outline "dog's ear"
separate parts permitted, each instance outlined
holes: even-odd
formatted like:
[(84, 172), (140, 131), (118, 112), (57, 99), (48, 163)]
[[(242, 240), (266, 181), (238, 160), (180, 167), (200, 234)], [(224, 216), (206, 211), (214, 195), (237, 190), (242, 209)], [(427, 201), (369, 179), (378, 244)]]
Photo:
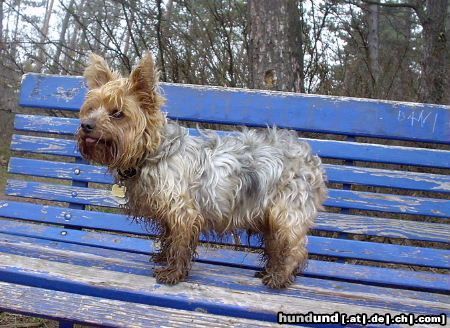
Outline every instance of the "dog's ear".
[[(130, 91), (138, 95), (141, 101), (150, 100), (152, 103), (156, 94), (156, 89), (158, 81), (158, 71), (157, 71), (151, 53), (146, 53), (141, 60), (137, 67), (133, 69), (130, 75), (129, 80)], [(149, 99), (144, 99), (148, 97)]]
[(161, 133), (162, 127), (166, 121), (164, 113), (160, 110), (165, 101), (159, 91), (158, 84), (158, 72), (151, 54), (146, 53), (136, 68), (133, 69), (128, 80), (128, 92), (138, 99), (140, 109), (144, 112), (146, 119), (146, 125), (140, 142), (144, 145), (144, 149), (151, 152), (156, 151), (160, 144), (161, 140)]
[(105, 60), (100, 56), (95, 54), (91, 54), (89, 60), (90, 58), (90, 63), (86, 68), (83, 74), (87, 82), (89, 89), (93, 89), (98, 88), (110, 81), (119, 78), (119, 75), (115, 72), (111, 70)]

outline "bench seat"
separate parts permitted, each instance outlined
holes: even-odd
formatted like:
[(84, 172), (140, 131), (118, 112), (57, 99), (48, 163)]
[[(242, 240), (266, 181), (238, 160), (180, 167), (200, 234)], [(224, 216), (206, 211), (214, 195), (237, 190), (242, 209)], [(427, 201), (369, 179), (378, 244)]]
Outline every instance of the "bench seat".
[[(281, 291), (268, 289), (253, 274), (262, 268), (257, 249), (261, 247), (258, 237), (241, 234), (239, 247), (231, 236), (219, 239), (202, 237), (202, 243), (188, 280), (175, 286), (158, 285), (152, 275), (154, 265), (148, 258), (159, 246), (154, 240), (155, 232), (130, 220), (120, 212), (121, 200), (113, 196), (110, 190), (113, 179), (105, 167), (91, 165), (82, 160), (73, 139), (79, 124), (76, 115), (86, 91), (83, 78), (32, 74), (26, 74), (22, 82), (20, 105), (44, 110), (27, 109), (16, 115), (8, 170), (10, 174), (5, 191), (8, 198), (0, 201), (0, 310), (58, 319), (63, 327), (77, 323), (110, 326), (207, 326), (264, 327), (277, 323), (277, 313), (332, 313), (336, 311), (349, 314), (404, 313), (450, 315), (450, 224), (450, 174), (450, 106), (417, 104), (212, 87), (161, 84), (168, 101), (166, 109), (171, 118), (184, 121), (221, 124), (219, 133), (232, 133), (227, 126), (236, 124), (258, 127), (274, 124), (300, 131), (302, 136), (323, 159), (330, 186), (326, 212), (320, 214), (309, 240), (310, 261), (304, 274), (289, 288)], [(387, 145), (386, 139), (400, 140)], [(196, 129), (190, 129), (192, 136), (198, 133)]]

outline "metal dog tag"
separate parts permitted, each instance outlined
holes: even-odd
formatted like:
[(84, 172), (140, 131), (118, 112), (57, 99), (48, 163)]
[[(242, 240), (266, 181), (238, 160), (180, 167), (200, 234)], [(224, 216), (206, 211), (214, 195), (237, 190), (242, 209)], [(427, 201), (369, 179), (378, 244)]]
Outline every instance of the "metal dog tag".
[(112, 187), (112, 195), (119, 198), (125, 198), (126, 188), (125, 186), (121, 186), (117, 184), (114, 184)]

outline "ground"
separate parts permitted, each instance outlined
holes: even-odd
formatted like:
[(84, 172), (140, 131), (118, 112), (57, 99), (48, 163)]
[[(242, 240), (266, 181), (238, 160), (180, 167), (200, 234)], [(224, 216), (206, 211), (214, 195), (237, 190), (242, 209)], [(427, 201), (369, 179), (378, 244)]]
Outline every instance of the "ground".
[(58, 327), (58, 323), (54, 321), (24, 316), (20, 315), (5, 313), (0, 313), (0, 328), (54, 328)]

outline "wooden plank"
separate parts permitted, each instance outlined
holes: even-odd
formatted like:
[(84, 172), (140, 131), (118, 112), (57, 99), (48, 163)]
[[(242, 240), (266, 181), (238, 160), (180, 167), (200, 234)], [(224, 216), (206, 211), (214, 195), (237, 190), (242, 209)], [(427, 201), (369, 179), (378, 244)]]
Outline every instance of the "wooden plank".
[[(344, 190), (330, 189), (328, 193), (328, 198), (324, 204), (328, 206), (397, 213), (434, 216), (437, 217), (448, 218), (450, 211), (450, 200), (385, 194)], [(117, 207), (123, 204), (124, 200), (113, 196), (110, 190), (86, 188), (10, 179), (7, 183), (5, 193), (12, 196), (26, 197), (88, 205), (92, 205), (110, 207)]]
[(447, 224), (430, 223), (414, 221), (389, 219), (385, 218), (361, 216), (336, 213), (320, 213), (315, 229), (333, 232), (338, 232), (352, 234), (356, 234), (397, 238), (405, 238), (413, 240), (428, 241), (432, 241), (446, 243), (450, 243), (450, 231)]
[[(450, 230), (446, 224), (431, 223), (412, 221), (360, 216), (335, 213), (322, 213), (317, 217), (315, 229), (324, 231), (399, 238), (404, 238), (414, 240), (450, 243)], [(129, 219), (125, 215), (91, 211), (75, 210), (63, 207), (0, 200), (0, 217), (5, 217), (45, 223), (60, 224), (69, 227), (96, 229), (136, 234), (149, 234), (142, 225)], [(243, 236), (242, 241), (247, 246), (247, 240)]]
[(95, 229), (127, 233), (131, 234), (146, 235), (149, 233), (142, 225), (128, 218), (127, 215), (101, 212), (73, 209), (65, 207), (53, 206), (4, 200), (0, 200), (0, 217), (4, 217), (44, 223), (61, 225), (69, 227)]
[(170, 325), (170, 327), (203, 327), (207, 326), (222, 327), (275, 327), (275, 324), (260, 321), (216, 315), (194, 311), (176, 310), (169, 308), (133, 303), (52, 290), (8, 283), (0, 282), (0, 310), (34, 316), (49, 318), (55, 320), (65, 320), (79, 324), (116, 327), (164, 327)]
[[(445, 250), (384, 244), (347, 240), (334, 239), (310, 236), (308, 247), (311, 254), (323, 255), (344, 258), (353, 258), (403, 264), (424, 265), (445, 268), (449, 268), (449, 251)], [(104, 248), (143, 253), (147, 253), (155, 248), (152, 240), (100, 233), (96, 233), (69, 229), (4, 220), (1, 220), (0, 232), (22, 236), (42, 238)], [(230, 251), (223, 249), (218, 249), (213, 252), (209, 251), (203, 253), (204, 249), (199, 247), (199, 261), (216, 261), (230, 265), (258, 265), (259, 254), (254, 254), (255, 258), (247, 252)], [(329, 275), (334, 276), (339, 274), (328, 269), (321, 269)], [(324, 275), (315, 271), (314, 274)], [(333, 263), (327, 262), (332, 267)]]
[(16, 151), (28, 152), (35, 153), (62, 156), (82, 158), (77, 148), (76, 142), (74, 140), (62, 139), (48, 138), (31, 136), (19, 135), (13, 135), (11, 142), (11, 150)]
[[(175, 286), (165, 286), (156, 283), (154, 278), (126, 273), (116, 272), (90, 267), (61, 263), (1, 253), (0, 257), (1, 261), (0, 269), (6, 282), (23, 283), (42, 288), (52, 288), (62, 291), (97, 297), (113, 299), (128, 302), (132, 302), (168, 308), (203, 312), (216, 315), (226, 315), (248, 319), (269, 321), (276, 322), (277, 311), (282, 308), (292, 311), (294, 304), (299, 306), (299, 300), (292, 299), (290, 305), (283, 304), (284, 297), (280, 295), (261, 295), (254, 292), (236, 291), (229, 288), (210, 286), (206, 288), (195, 284), (181, 283)], [(268, 298), (265, 302), (261, 302), (264, 296)]]
[[(0, 234), (0, 249), (3, 253), (30, 257), (97, 268), (140, 275), (149, 276), (151, 264), (148, 260), (148, 255), (73, 244), (49, 240)], [(381, 294), (423, 301), (433, 303), (450, 303), (450, 296), (441, 294), (399, 289), (391, 289), (374, 286), (307, 277), (303, 276), (297, 279), (291, 288), (282, 292), (299, 297), (304, 297), (297, 292), (299, 286), (319, 287), (323, 290), (339, 290), (340, 292), (352, 294), (363, 292), (377, 295)], [(212, 284), (216, 286), (233, 286), (240, 289), (250, 288), (255, 291), (265, 293), (269, 291), (277, 293), (264, 287), (258, 279), (252, 279), (254, 275), (253, 269), (225, 266), (218, 263), (204, 263), (196, 261), (196, 272), (206, 272), (202, 275), (190, 275), (188, 281), (205, 285)], [(337, 295), (319, 293), (315, 292), (311, 295), (315, 299), (334, 299)], [(342, 268), (350, 267), (360, 274), (360, 266), (337, 264)], [(399, 270), (387, 269), (395, 276)], [(329, 263), (318, 261), (313, 261), (314, 267), (321, 263)], [(222, 276), (212, 279), (208, 275), (216, 276), (217, 272)], [(358, 302), (353, 303), (347, 299), (348, 304), (358, 304)]]
[(9, 161), (8, 172), (16, 174), (29, 175), (43, 177), (82, 181), (87, 182), (92, 182), (110, 184), (114, 183), (114, 180), (106, 167), (75, 163), (60, 162), (23, 158), (11, 157)]
[[(377, 186), (385, 187), (428, 191), (450, 193), (450, 176), (425, 173), (421, 173), (357, 167), (324, 164), (327, 177), (329, 182)], [(44, 177), (112, 184), (114, 180), (108, 171), (106, 167), (97, 166), (75, 163), (58, 162), (23, 158), (11, 157), (9, 162), (8, 171), (11, 173)]]
[[(424, 141), (450, 143), (450, 132), (448, 128), (450, 121), (450, 106), (387, 101), (278, 92), (248, 90), (242, 89), (161, 83), (161, 87), (168, 100), (165, 110), (169, 112), (169, 116), (176, 119), (204, 122), (258, 126), (275, 125), (286, 128), (310, 131)], [(21, 106), (64, 109), (77, 111), (83, 102), (86, 91), (83, 78), (44, 75), (31, 73), (23, 76), (20, 100)]]
[[(95, 247), (70, 243), (70, 240), (32, 238), (19, 235), (0, 233), (0, 252), (31, 257), (86, 265), (124, 272), (150, 275), (141, 268), (142, 264), (148, 265), (149, 253), (154, 252), (154, 248), (147, 249), (146, 252), (140, 252), (136, 245), (134, 250), (128, 251), (121, 249), (114, 250), (107, 248)], [(340, 291), (345, 289), (345, 281), (364, 283), (364, 291), (370, 290), (372, 285), (421, 290), (428, 292), (446, 293), (450, 292), (450, 280), (448, 275), (437, 274), (426, 272), (392, 269), (314, 260), (309, 260), (307, 268), (302, 278), (297, 278), (297, 282), (319, 278), (319, 285), (324, 288), (329, 287), (336, 281), (341, 281)], [(212, 264), (219, 272), (224, 273), (232, 267), (237, 269), (261, 270), (261, 261), (257, 254), (226, 249), (208, 248), (201, 246), (195, 265), (201, 268), (204, 263)], [(130, 264), (131, 268), (119, 265), (118, 261), (110, 261), (103, 263), (97, 261), (98, 257), (105, 256), (109, 257), (111, 253), (119, 254), (115, 257)], [(84, 232), (84, 238), (105, 238), (106, 243), (114, 240), (112, 236), (90, 232)], [(434, 294), (428, 298), (422, 297), (421, 299), (429, 301), (441, 297)], [(253, 273), (239, 272), (240, 277), (250, 277)], [(76, 255), (79, 250), (86, 254), (81, 260)], [(226, 279), (222, 279), (217, 282), (219, 286), (225, 285)], [(57, 246), (57, 251), (50, 251)], [(241, 285), (243, 280), (238, 280)], [(400, 294), (403, 290), (397, 290)], [(155, 247), (151, 242), (150, 246)], [(58, 231), (68, 231), (62, 229)], [(65, 254), (70, 256), (61, 256)], [(262, 288), (261, 284), (257, 285)]]
[[(436, 267), (449, 267), (450, 252), (442, 250), (384, 244), (347, 240), (333, 239), (314, 236), (309, 236), (309, 250), (312, 254), (338, 257), (362, 259), (368, 260), (406, 264), (425, 265)], [(156, 235), (157, 231), (151, 229), (147, 230), (137, 224), (132, 227), (129, 221), (124, 220), (120, 221), (117, 228), (113, 227), (114, 221), (110, 222), (106, 216), (93, 224), (82, 224), (81, 227), (94, 225), (96, 229), (99, 226), (107, 229), (111, 231), (122, 232), (126, 229), (128, 234), (136, 231), (140, 234), (147, 234)], [(43, 233), (41, 229), (35, 230), (26, 224), (17, 226), (6, 221), (4, 229), (18, 229), (20, 234), (24, 233), (28, 235), (34, 230), (38, 237)], [(244, 241), (244, 245), (256, 248), (260, 248), (260, 239), (256, 236), (249, 238), (243, 233), (240, 239)], [(234, 245), (232, 237), (215, 239), (210, 236), (202, 236), (200, 240), (212, 242), (217, 242), (223, 244)], [(83, 242), (80, 235), (72, 233), (70, 237), (64, 236), (64, 240), (70, 239), (71, 242), (85, 243)], [(64, 224), (67, 213), (73, 214), (73, 211), (66, 211), (63, 219), (54, 220)], [(49, 232), (54, 239), (55, 231), (50, 229)], [(48, 207), (44, 207), (42, 211), (48, 211)], [(50, 221), (47, 223), (56, 223)]]
[[(101, 268), (107, 270), (149, 276), (152, 264), (148, 260), (148, 255), (79, 245), (41, 239), (0, 234), (0, 249), (3, 253), (78, 265)], [(303, 276), (298, 278), (292, 287), (281, 292), (300, 297), (305, 297), (304, 290), (298, 287), (305, 286), (331, 291), (327, 293), (321, 293), (313, 289), (311, 296), (315, 299), (326, 300), (335, 300), (340, 295), (332, 295), (334, 290), (353, 295), (360, 292), (377, 295), (387, 295), (421, 301), (440, 304), (450, 303), (450, 296), (437, 293), (424, 292), (401, 289), (393, 289), (333, 280), (320, 279)], [(203, 263), (198, 261), (194, 264), (199, 275), (191, 275), (187, 281), (205, 285), (213, 285), (221, 287), (228, 286), (233, 286), (238, 289), (251, 289), (260, 293), (275, 292), (264, 287), (258, 279), (253, 279), (253, 269), (225, 266), (221, 264)], [(347, 267), (355, 269), (354, 274), (359, 275), (364, 266), (346, 265), (338, 264), (345, 272)], [(398, 275), (399, 270), (386, 270), (394, 276)], [(349, 299), (344, 302), (358, 305), (359, 301), (353, 302)], [(320, 263), (329, 263), (318, 261), (312, 261), (315, 267)], [(207, 277), (211, 274), (215, 277), (218, 272), (218, 278)], [(417, 307), (413, 312), (418, 311)], [(365, 300), (369, 301), (370, 297)]]
[(313, 139), (302, 138), (307, 141), (318, 155), (322, 157), (347, 160), (375, 162), (393, 164), (401, 164), (408, 165), (429, 167), (450, 168), (450, 152), (442, 150), (419, 148), (362, 143), (342, 141)]
[(258, 279), (254, 278), (252, 271), (200, 263), (195, 263), (187, 281), (171, 287), (157, 284), (152, 276), (152, 265), (138, 254), (97, 255), (83, 254), (75, 249), (68, 251), (62, 249), (53, 253), (47, 246), (43, 258), (37, 258), (6, 253), (0, 253), (0, 271), (5, 282), (24, 284), (42, 288), (47, 288), (87, 295), (143, 304), (158, 305), (186, 310), (202, 309), (203, 312), (261, 320), (275, 321), (273, 314), (282, 309), (291, 311), (296, 307), (308, 312), (315, 305), (317, 311), (327, 305), (335, 311), (343, 310), (346, 312), (366, 309), (395, 311), (400, 310), (416, 313), (438, 313), (448, 308), (448, 296), (410, 291), (394, 290), (368, 286), (357, 285), (340, 282), (322, 281), (305, 277), (297, 279), (295, 284), (286, 290), (276, 291), (264, 287)]
[[(397, 263), (438, 267), (446, 268), (450, 268), (449, 258), (450, 251), (394, 245), (360, 242), (352, 240), (338, 240), (311, 236), (309, 247), (311, 253), (321, 255), (361, 259)], [(78, 203), (79, 198), (94, 205), (109, 206), (117, 205), (117, 200), (106, 190), (73, 187), (15, 180), (8, 180), (8, 185), (6, 189), (6, 194), (13, 196), (31, 197), (37, 197), (42, 199), (66, 201), (70, 198), (74, 203)], [(313, 239), (320, 239), (320, 242), (314, 243)]]
[(328, 180), (335, 183), (344, 183), (395, 188), (428, 191), (450, 193), (450, 175), (441, 175), (426, 173), (422, 173), (403, 171), (390, 170), (359, 167), (355, 167), (336, 165), (324, 164)]
[[(327, 301), (343, 303), (348, 306), (359, 305), (378, 308), (382, 307), (390, 309), (414, 313), (438, 313), (448, 306), (449, 297), (444, 295), (405, 290), (383, 288), (357, 284), (304, 277), (299, 278), (289, 289), (278, 291), (269, 290), (261, 284), (260, 280), (253, 278), (254, 272), (245, 269), (225, 267), (218, 265), (195, 263), (191, 274), (188, 279), (188, 283), (206, 288), (210, 286), (231, 288), (237, 292), (241, 290), (255, 292), (263, 295), (275, 293), (292, 297), (314, 301)], [(13, 240), (4, 240), (0, 234), (0, 248), (3, 244), (7, 245), (6, 254), (18, 255), (55, 262), (67, 263), (85, 267), (92, 267), (115, 272), (127, 273), (145, 277), (151, 276), (151, 267), (145, 255), (98, 249), (62, 243), (45, 243), (40, 240), (27, 240), (21, 237)], [(30, 276), (26, 284), (42, 285), (36, 276)], [(16, 276), (8, 277), (12, 272), (5, 270), (5, 280), (18, 280)], [(57, 289), (59, 285), (55, 284), (49, 288)], [(25, 277), (20, 277), (18, 281), (23, 281)]]
[(79, 77), (65, 76), (49, 75), (33, 73), (22, 75), (22, 81), (19, 105), (29, 107), (51, 108), (65, 110), (79, 110), (80, 107), (84, 100), (87, 89), (83, 78)]
[[(450, 151), (409, 147), (391, 146), (352, 142), (299, 138), (308, 142), (316, 153), (323, 157), (350, 160), (389, 163), (422, 166), (450, 168)], [(28, 115), (16, 115), (15, 128), (19, 130), (38, 132), (46, 132), (68, 134), (72, 134), (76, 131), (78, 124), (78, 119), (72, 119), (40, 116)], [(34, 138), (28, 138), (25, 136), (13, 136), (13, 144), (18, 147), (28, 147), (22, 150), (42, 152), (41, 148), (50, 151), (55, 151), (53, 148), (49, 150), (46, 143), (57, 144), (57, 141), (42, 139), (40, 143)], [(66, 154), (78, 156), (80, 155), (72, 152), (76, 145), (71, 145), (69, 150), (62, 150)], [(190, 129), (190, 135), (199, 135), (197, 129)], [(226, 134), (228, 132), (218, 131), (218, 133)]]
[(14, 128), (19, 131), (40, 132), (50, 133), (55, 134), (70, 135), (74, 135), (77, 131), (79, 127), (79, 118), (70, 118), (50, 116), (16, 114), (14, 121)]
[(343, 190), (329, 189), (328, 198), (325, 202), (325, 205), (329, 206), (386, 212), (432, 216), (444, 218), (449, 218), (450, 212), (450, 200), (407, 196), (401, 196), (390, 194), (377, 193)]
[(5, 193), (11, 196), (16, 196), (33, 198), (57, 201), (87, 205), (92, 205), (108, 207), (119, 207), (120, 205), (125, 203), (125, 200), (112, 195), (111, 190), (96, 189), (62, 185), (44, 183), (11, 179), (7, 181)]

